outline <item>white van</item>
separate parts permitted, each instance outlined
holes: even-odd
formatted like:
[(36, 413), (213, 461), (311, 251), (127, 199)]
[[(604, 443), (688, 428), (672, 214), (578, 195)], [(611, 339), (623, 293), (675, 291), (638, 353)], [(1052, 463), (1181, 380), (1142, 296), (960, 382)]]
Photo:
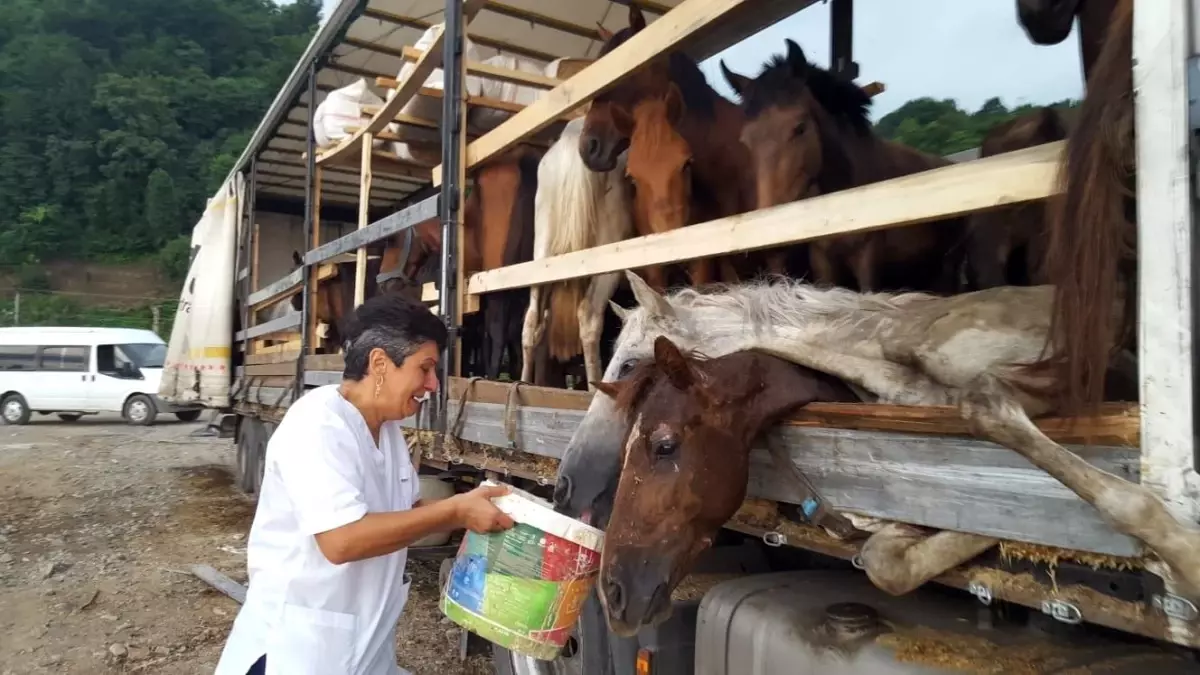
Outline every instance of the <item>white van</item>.
[(14, 327), (0, 329), (0, 420), (7, 424), (26, 424), (33, 413), (55, 414), (64, 421), (74, 421), (86, 414), (117, 411), (132, 425), (151, 425), (160, 413), (171, 413), (184, 422), (197, 420), (203, 409), (198, 406), (176, 406), (156, 396), (168, 347), (157, 334), (148, 330), (112, 328), (84, 328)]

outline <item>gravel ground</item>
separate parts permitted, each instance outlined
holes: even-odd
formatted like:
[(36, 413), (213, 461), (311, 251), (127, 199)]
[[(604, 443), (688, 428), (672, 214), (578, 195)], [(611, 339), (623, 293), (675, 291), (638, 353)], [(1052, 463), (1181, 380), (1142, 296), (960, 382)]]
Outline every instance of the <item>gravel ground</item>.
[[(168, 421), (150, 429), (131, 427), (114, 418), (87, 417), (73, 424), (43, 417), (24, 427), (0, 426), (0, 675), (47, 673), (158, 673), (176, 675), (211, 674), (238, 608), (237, 603), (185, 572), (191, 564), (206, 563), (244, 584), (245, 580), (245, 538), (253, 516), (254, 500), (238, 492), (233, 483), (234, 450), (231, 441), (189, 436), (199, 425)], [(438, 562), (410, 562), (414, 582), (399, 634), (399, 663), (418, 675), (472, 675), (492, 672), (488, 660), (478, 655), (463, 663), (458, 660), (458, 629), (442, 617), (437, 607)]]

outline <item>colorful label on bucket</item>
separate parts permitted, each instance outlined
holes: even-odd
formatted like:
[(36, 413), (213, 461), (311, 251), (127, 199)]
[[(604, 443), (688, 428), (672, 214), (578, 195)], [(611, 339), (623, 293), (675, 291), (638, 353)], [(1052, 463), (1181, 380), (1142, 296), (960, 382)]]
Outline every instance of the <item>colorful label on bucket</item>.
[(476, 555), (460, 555), (456, 560), (452, 568), (446, 593), (459, 604), (472, 611), (483, 611), (485, 593), (487, 561), (485, 557)]
[(542, 551), (545, 536), (542, 531), (527, 525), (518, 523), (511, 529), (499, 534), (488, 536), (492, 541), (490, 545), (489, 570), (514, 576), (536, 578), (541, 577), (542, 559)]
[(580, 546), (575, 543), (546, 533), (544, 551), (542, 559), (541, 578), (549, 580), (570, 580), (590, 575), (598, 569), (600, 556), (597, 552)]
[(486, 586), (484, 596), (483, 614), (494, 621), (515, 630), (523, 632), (542, 629), (552, 626), (552, 613), (558, 593), (557, 583), (490, 573), (486, 577)]

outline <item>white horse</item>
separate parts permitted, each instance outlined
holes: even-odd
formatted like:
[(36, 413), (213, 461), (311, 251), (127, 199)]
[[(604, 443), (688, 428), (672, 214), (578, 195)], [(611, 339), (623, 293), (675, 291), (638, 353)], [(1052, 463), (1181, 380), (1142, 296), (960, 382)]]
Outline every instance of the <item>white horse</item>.
[[(584, 119), (576, 118), (566, 125), (561, 135), (542, 159), (538, 171), (538, 187), (535, 200), (534, 260), (621, 241), (633, 235), (631, 195), (624, 177), (625, 156), (619, 157), (616, 168), (606, 173), (593, 172), (585, 166), (578, 152), (578, 142)], [(567, 361), (582, 352), (589, 386), (602, 376), (599, 344), (607, 304), (619, 283), (619, 274), (611, 273), (549, 284), (548, 302), (543, 304), (542, 287), (534, 286), (531, 290), (530, 303), (525, 316), (522, 339), (523, 355), (522, 381), (533, 382), (534, 351), (545, 335), (549, 322), (549, 355), (559, 361)]]
[[(1053, 381), (1021, 366), (1039, 362), (1049, 329), (1053, 287), (1001, 287), (950, 297), (917, 294), (862, 294), (838, 288), (820, 288), (797, 281), (764, 282), (707, 289), (705, 293), (683, 288), (667, 298), (655, 292), (637, 275), (626, 272), (640, 307), (630, 310), (617, 309), (624, 322), (604, 381), (620, 380), (639, 360), (652, 357), (654, 338), (664, 334), (680, 347), (716, 357), (747, 349), (758, 349), (840, 378), (872, 395), (880, 403), (923, 405), (957, 405), (977, 436), (1014, 449), (1095, 507), (1118, 531), (1141, 540), (1190, 585), (1200, 589), (1200, 531), (1179, 522), (1150, 490), (1096, 468), (1045, 436), (1029, 419), (1052, 411), (1053, 402), (1042, 394)], [(621, 444), (629, 425), (607, 396), (594, 396), (561, 461), (555, 499), (561, 511), (585, 516), (594, 508), (603, 519), (609, 511), (619, 475)], [(943, 531), (928, 537), (907, 525), (888, 524), (871, 536), (860, 553), (869, 576), (877, 586), (895, 594), (903, 594), (992, 547), (998, 540), (979, 535)]]

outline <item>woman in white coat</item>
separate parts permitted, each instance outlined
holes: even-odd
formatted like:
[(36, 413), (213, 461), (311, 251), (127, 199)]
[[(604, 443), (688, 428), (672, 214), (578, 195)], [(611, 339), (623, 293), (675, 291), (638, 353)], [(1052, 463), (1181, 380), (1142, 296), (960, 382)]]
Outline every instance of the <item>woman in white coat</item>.
[(431, 533), (464, 528), (483, 533), (512, 527), (513, 522), (489, 501), (507, 489), (487, 486), (426, 505), (419, 500), (418, 478), (398, 422), (417, 413), (421, 401), (438, 388), (437, 365), (448, 334), (441, 320), (424, 307), (395, 296), (377, 296), (360, 306), (346, 325), (344, 382), (311, 390), (292, 405), (268, 443), (266, 471), (247, 545), (249, 584), (246, 600), (236, 619), (215, 673), (221, 675), (400, 675), (395, 652), (397, 622), (407, 600), (409, 584), (405, 571), (407, 545)]

